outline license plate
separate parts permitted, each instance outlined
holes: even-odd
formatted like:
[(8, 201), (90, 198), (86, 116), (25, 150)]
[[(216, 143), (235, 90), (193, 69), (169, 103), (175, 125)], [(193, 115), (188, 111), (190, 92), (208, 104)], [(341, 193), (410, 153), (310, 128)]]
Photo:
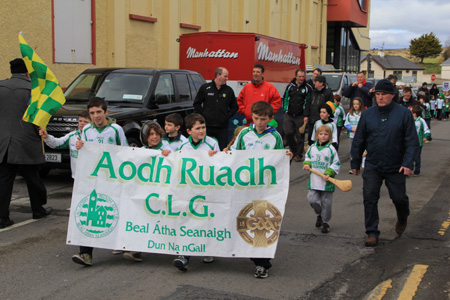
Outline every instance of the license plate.
[(47, 153), (46, 152), (45, 157), (46, 162), (50, 162), (61, 163), (61, 154), (59, 153)]

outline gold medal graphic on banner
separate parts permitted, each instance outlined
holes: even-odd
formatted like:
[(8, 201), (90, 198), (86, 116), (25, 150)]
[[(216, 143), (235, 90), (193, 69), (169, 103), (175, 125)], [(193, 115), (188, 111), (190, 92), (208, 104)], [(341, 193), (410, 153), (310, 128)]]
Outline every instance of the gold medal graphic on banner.
[(237, 230), (244, 241), (254, 247), (265, 248), (275, 243), (278, 239), (282, 217), (280, 211), (271, 203), (265, 200), (255, 200), (242, 208), (237, 218)]

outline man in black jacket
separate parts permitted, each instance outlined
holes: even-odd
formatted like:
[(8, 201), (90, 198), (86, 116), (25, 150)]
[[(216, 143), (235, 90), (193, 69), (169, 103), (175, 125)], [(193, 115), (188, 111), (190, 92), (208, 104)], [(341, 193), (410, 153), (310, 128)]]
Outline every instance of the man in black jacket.
[[(412, 95), (412, 91), (410, 87), (405, 87), (403, 90), (403, 96), (401, 97), (400, 98), (398, 103), (407, 108), (410, 109), (414, 106), (417, 105), (421, 105), (417, 102), (416, 102)], [(395, 102), (395, 98), (393, 101)]]
[(329, 101), (334, 103), (334, 98), (331, 89), (327, 87), (326, 82), (326, 77), (322, 75), (316, 75), (314, 83), (314, 88), (311, 94), (310, 100), (306, 103), (304, 115), (305, 119), (308, 123), (308, 144), (311, 145), (313, 144), (312, 138), (312, 134), (314, 126), (314, 123), (320, 119), (320, 107)]
[(395, 93), (393, 84), (387, 78), (378, 82), (375, 88), (377, 105), (369, 108), (362, 113), (351, 147), (351, 167), (353, 174), (359, 175), (363, 152), (367, 150), (363, 180), (363, 192), (366, 235), (365, 246), (377, 246), (380, 233), (378, 229), (379, 218), (377, 205), (380, 197), (381, 186), (384, 180), (397, 212), (397, 221), (394, 229), (399, 235), (405, 231), (409, 214), (409, 199), (406, 194), (405, 175), (411, 175), (416, 152), (419, 150), (419, 143), (412, 114), (408, 109), (392, 101)]
[(203, 115), (206, 121), (207, 135), (217, 139), (221, 150), (226, 148), (228, 140), (228, 120), (238, 111), (238, 106), (233, 89), (226, 84), (228, 77), (228, 70), (222, 67), (218, 67), (215, 72), (214, 79), (210, 83), (206, 83), (201, 86), (194, 101), (194, 111)]
[(312, 87), (306, 83), (306, 71), (302, 69), (297, 69), (294, 78), (286, 88), (283, 99), (283, 109), (285, 113), (284, 115), (283, 126), (284, 132), (286, 136), (289, 147), (294, 156), (295, 161), (300, 162), (303, 154), (304, 144), (304, 134), (300, 134), (299, 129), (308, 120), (304, 116), (304, 107), (310, 97), (310, 93), (312, 92)]
[(41, 140), (38, 129), (35, 125), (23, 121), (22, 118), (29, 104), (31, 92), (31, 85), (27, 69), (24, 62), (20, 57), (11, 61), (10, 65), (12, 76), (11, 78), (0, 82), (0, 126), (2, 129), (0, 133), (0, 228), (4, 228), (15, 223), (9, 217), (9, 210), (15, 177), (19, 171), (26, 181), (32, 210), (32, 215), (33, 219), (38, 219), (46, 216), (51, 213), (52, 208), (44, 208), (43, 206), (47, 201), (47, 194), (45, 186), (42, 180), (39, 176), (39, 166), (45, 162), (42, 147)]

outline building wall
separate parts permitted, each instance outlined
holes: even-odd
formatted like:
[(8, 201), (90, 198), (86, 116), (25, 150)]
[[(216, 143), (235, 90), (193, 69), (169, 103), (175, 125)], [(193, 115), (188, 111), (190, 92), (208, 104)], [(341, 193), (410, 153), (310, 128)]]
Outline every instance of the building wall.
[(443, 79), (450, 80), (450, 65), (446, 66), (442, 66), (441, 69), (441, 76), (439, 76)]
[[(181, 34), (208, 31), (253, 32), (308, 45), (306, 52), (306, 64), (325, 64), (326, 39), (327, 0), (148, 0), (92, 0), (95, 4), (95, 25), (96, 45), (95, 50), (96, 64), (81, 64), (53, 63), (52, 0), (16, 0), (14, 1), (2, 1), (0, 16), (2, 24), (0, 51), (0, 79), (10, 78), (9, 61), (20, 56), (17, 34), (21, 31), (28, 44), (33, 48), (55, 74), (63, 87), (67, 86), (82, 70), (92, 67), (131, 67), (178, 68), (179, 56), (179, 44), (176, 40)], [(156, 19), (156, 23), (130, 19), (130, 14)], [(191, 24), (193, 28), (180, 27), (180, 23)], [(201, 26), (200, 30), (194, 27)]]

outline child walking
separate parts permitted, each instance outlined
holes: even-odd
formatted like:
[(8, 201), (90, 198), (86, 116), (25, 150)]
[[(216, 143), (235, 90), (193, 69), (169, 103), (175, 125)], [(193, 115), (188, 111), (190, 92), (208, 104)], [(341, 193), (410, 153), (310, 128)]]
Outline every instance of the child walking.
[[(350, 150), (353, 140), (361, 115), (362, 111), (364, 110), (363, 101), (360, 97), (355, 97), (353, 100), (352, 105), (345, 119), (345, 122), (344, 127), (347, 129), (348, 135), (350, 142)], [(349, 174), (352, 174), (352, 171), (350, 169)]]
[(418, 105), (414, 105), (412, 109), (412, 113), (414, 118), (415, 125), (418, 136), (419, 142), (420, 148), (419, 146), (419, 151), (417, 151), (415, 160), (414, 175), (412, 176), (418, 176), (420, 175), (421, 167), (421, 154), (424, 141), (430, 141), (431, 139), (431, 134), (429, 129), (427, 126), (425, 121), (420, 116), (422, 112), (422, 108)]
[(310, 174), (308, 184), (308, 190), (307, 199), (317, 215), (315, 226), (319, 228), (322, 227), (322, 233), (328, 233), (330, 230), (329, 222), (331, 218), (332, 210), (332, 198), (335, 187), (332, 183), (328, 181), (328, 177), (333, 177), (339, 173), (340, 163), (337, 151), (335, 149), (330, 143), (332, 139), (332, 133), (331, 128), (325, 125), (321, 125), (316, 132), (316, 142), (308, 149), (303, 166), (304, 171), (312, 169), (317, 171), (326, 175), (325, 179), (313, 173)]
[(337, 137), (337, 131), (336, 124), (334, 123), (332, 118), (334, 117), (335, 108), (334, 103), (333, 103), (329, 101), (321, 106), (320, 107), (320, 120), (316, 121), (313, 128), (311, 140), (311, 145), (315, 140), (316, 132), (318, 128), (322, 125), (326, 125), (331, 128), (332, 135), (331, 139), (332, 143), (332, 145), (336, 148), (338, 144)]
[(336, 125), (337, 129), (337, 144), (336, 151), (340, 150), (339, 149), (340, 140), (340, 136), (342, 129), (344, 125), (346, 115), (344, 110), (342, 106), (340, 105), (341, 101), (341, 96), (336, 94), (337, 95), (334, 95), (335, 106), (334, 121)]

